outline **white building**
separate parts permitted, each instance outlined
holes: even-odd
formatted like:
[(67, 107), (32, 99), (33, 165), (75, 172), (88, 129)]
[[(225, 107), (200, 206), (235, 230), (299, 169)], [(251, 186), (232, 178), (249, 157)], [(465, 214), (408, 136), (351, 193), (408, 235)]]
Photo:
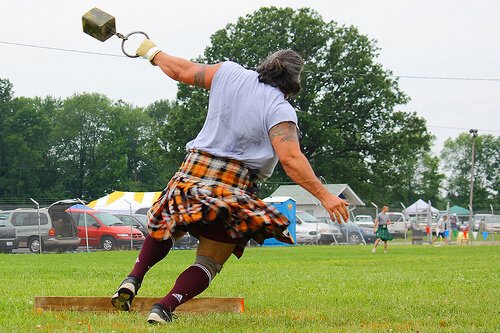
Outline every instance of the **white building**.
[[(270, 197), (290, 197), (294, 199), (296, 203), (296, 209), (305, 211), (316, 217), (323, 217), (327, 215), (320, 203), (315, 197), (298, 185), (281, 185), (278, 189), (273, 192)], [(326, 184), (325, 186), (329, 191), (331, 193), (349, 202), (351, 208), (358, 205), (364, 206), (364, 203), (347, 184)]]

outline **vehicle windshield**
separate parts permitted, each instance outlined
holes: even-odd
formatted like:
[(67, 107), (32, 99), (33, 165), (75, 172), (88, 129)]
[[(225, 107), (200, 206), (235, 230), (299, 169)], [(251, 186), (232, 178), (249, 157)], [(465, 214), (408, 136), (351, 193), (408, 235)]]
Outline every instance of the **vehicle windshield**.
[(134, 216), (143, 226), (147, 226), (147, 216), (142, 214), (136, 214), (138, 215), (134, 215)]
[(306, 223), (318, 223), (318, 220), (313, 216), (306, 212), (304, 212), (300, 211), (295, 214), (300, 218), (300, 219)]
[(103, 212), (99, 212), (94, 214), (102, 223), (108, 226), (120, 226), (124, 225), (124, 223), (116, 217), (108, 213)]
[(404, 220), (403, 221), (403, 216), (399, 214), (387, 214), (389, 218), (389, 220), (393, 223), (399, 222), (403, 222)]

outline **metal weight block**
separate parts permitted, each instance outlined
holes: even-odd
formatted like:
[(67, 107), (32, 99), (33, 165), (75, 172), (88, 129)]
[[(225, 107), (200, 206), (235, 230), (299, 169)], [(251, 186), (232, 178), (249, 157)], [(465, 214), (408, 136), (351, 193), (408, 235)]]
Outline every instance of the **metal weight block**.
[(89, 35), (103, 42), (110, 38), (112, 36), (116, 34), (116, 26), (114, 17), (101, 10), (97, 8), (93, 8), (82, 16), (83, 31)]

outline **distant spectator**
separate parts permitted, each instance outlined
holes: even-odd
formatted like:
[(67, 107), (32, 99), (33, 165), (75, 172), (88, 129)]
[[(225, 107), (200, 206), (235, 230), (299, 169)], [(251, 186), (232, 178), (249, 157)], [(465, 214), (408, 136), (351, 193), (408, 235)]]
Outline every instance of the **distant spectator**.
[(486, 231), (486, 224), (484, 216), (479, 223), (479, 232), (482, 233), (485, 231)]
[(417, 230), (419, 230), (419, 226), (418, 225), (417, 220), (416, 218), (412, 218), (411, 221), (410, 229), (411, 227), (412, 231)]
[(452, 230), (454, 231), (458, 230), (458, 226), (457, 221), (458, 218), (456, 216), (452, 218), (451, 217), (451, 221), (450, 225)]
[(375, 221), (374, 232), (376, 232), (377, 239), (376, 240), (373, 247), (372, 252), (375, 253), (378, 245), (381, 240), (384, 241), (384, 253), (388, 252), (387, 251), (388, 241), (393, 239), (388, 229), (388, 226), (391, 222), (388, 215), (386, 214), (388, 211), (388, 206), (383, 206), (381, 213), (379, 213)]

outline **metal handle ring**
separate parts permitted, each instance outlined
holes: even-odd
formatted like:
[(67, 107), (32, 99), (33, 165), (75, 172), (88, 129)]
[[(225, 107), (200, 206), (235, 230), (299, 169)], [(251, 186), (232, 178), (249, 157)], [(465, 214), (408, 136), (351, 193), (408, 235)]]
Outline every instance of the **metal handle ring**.
[(145, 36), (148, 40), (149, 38), (149, 37), (145, 32), (139, 31), (135, 31), (130, 33), (125, 36), (121, 35), (122, 34), (117, 34), (118, 37), (122, 39), (121, 47), (122, 51), (126, 56), (131, 58), (135, 58), (140, 57), (137, 55), (132, 55), (126, 52), (125, 47), (125, 43), (131, 35), (137, 34), (141, 34)]

